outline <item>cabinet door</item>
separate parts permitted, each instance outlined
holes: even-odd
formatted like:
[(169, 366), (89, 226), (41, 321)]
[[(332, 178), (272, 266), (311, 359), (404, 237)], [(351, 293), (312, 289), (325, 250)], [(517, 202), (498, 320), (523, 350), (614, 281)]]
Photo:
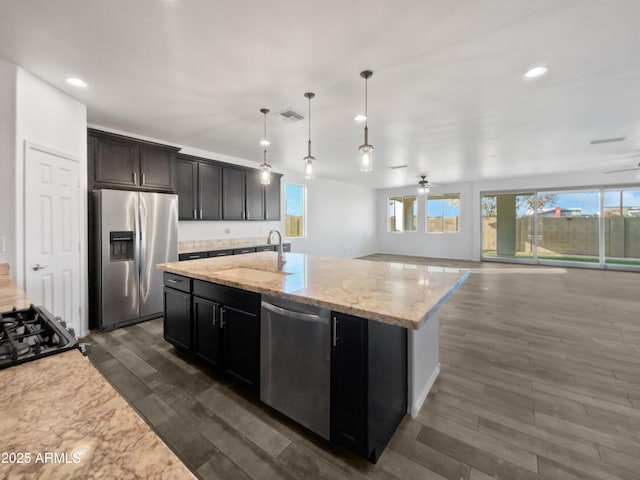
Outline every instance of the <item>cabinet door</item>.
[(351, 449), (363, 456), (367, 457), (366, 417), (367, 393), (367, 322), (363, 319), (333, 312), (332, 317), (331, 381), (331, 442)]
[(265, 186), (265, 220), (281, 220), (281, 212), (280, 208), (281, 204), (281, 176), (272, 173), (271, 178), (271, 183)]
[(199, 209), (199, 219), (204, 220), (221, 220), (221, 206), (222, 202), (221, 187), (221, 167), (203, 162), (198, 162), (198, 187)]
[(97, 187), (110, 187), (114, 186), (125, 187), (134, 187), (138, 185), (139, 160), (138, 147), (136, 143), (130, 141), (112, 138), (108, 138), (96, 137), (95, 153), (94, 178)]
[(194, 337), (194, 353), (201, 359), (213, 367), (217, 367), (221, 366), (222, 356), (221, 331), (219, 323), (219, 313), (220, 305), (209, 300), (194, 296), (193, 301)]
[(260, 170), (250, 170), (245, 173), (246, 197), (246, 213), (245, 218), (251, 220), (263, 220), (265, 216), (264, 206), (265, 190), (260, 180)]
[(173, 180), (173, 167), (175, 156), (175, 152), (145, 145), (140, 145), (140, 178), (139, 183), (140, 187), (151, 190), (163, 190), (174, 191)]
[(179, 206), (179, 220), (193, 220), (197, 219), (197, 188), (198, 184), (197, 179), (198, 163), (188, 160), (178, 158), (175, 163), (176, 183), (175, 181), (176, 193), (178, 194)]
[(243, 220), (245, 217), (245, 171), (239, 169), (222, 167), (223, 175), (223, 213), (222, 218), (225, 220)]
[(170, 288), (164, 287), (164, 338), (171, 343), (180, 349), (185, 350), (191, 350), (192, 344), (190, 293), (183, 292)]
[(224, 370), (237, 382), (247, 387), (255, 393), (259, 393), (260, 359), (260, 325), (258, 316), (244, 311), (225, 306), (221, 310), (220, 316), (224, 347)]

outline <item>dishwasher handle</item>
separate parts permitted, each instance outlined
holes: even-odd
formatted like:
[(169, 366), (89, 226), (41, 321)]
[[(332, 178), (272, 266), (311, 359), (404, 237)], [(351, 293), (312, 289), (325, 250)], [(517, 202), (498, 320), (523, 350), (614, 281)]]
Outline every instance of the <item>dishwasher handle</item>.
[(329, 318), (318, 315), (298, 312), (290, 310), (262, 301), (261, 304), (262, 308), (264, 309), (285, 317), (304, 321), (319, 322), (323, 323), (328, 322)]

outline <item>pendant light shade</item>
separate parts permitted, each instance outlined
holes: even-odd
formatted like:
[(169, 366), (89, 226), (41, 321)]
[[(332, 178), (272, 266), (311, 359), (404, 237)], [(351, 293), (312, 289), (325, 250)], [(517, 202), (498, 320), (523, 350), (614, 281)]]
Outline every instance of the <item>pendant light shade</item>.
[(368, 118), (368, 80), (373, 74), (370, 70), (365, 70), (360, 73), (360, 76), (365, 79), (365, 117), (364, 140), (364, 144), (359, 147), (360, 167), (360, 171), (369, 172), (373, 170), (373, 153), (374, 147), (368, 143), (368, 124), (367, 126)]
[(309, 128), (308, 145), (308, 149), (307, 156), (303, 159), (305, 163), (304, 172), (306, 179), (313, 179), (315, 175), (314, 167), (315, 157), (312, 156), (311, 151), (311, 141), (310, 137), (311, 125), (311, 106), (310, 108), (311, 99), (315, 97), (315, 94), (311, 92), (308, 92), (303, 95), (308, 99), (309, 108), (308, 106), (308, 122)]
[(421, 179), (418, 183), (418, 193), (421, 195), (427, 194), (429, 191), (429, 185), (427, 179), (426, 181), (426, 176), (422, 175)]
[(265, 108), (263, 108), (259, 111), (264, 114), (264, 138), (260, 141), (260, 145), (264, 147), (263, 158), (263, 162), (260, 166), (261, 173), (260, 174), (260, 178), (261, 184), (266, 185), (270, 185), (270, 180), (271, 166), (267, 162), (267, 147), (270, 143), (267, 138), (267, 122), (266, 117), (270, 110)]

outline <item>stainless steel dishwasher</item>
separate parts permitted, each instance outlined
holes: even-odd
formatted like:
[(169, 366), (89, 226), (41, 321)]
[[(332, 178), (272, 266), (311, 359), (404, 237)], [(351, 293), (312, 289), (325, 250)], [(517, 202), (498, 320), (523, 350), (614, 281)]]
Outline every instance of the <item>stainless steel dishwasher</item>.
[(261, 309), (261, 355), (260, 400), (329, 441), (330, 432), (329, 404), (330, 400), (330, 310), (262, 295)]

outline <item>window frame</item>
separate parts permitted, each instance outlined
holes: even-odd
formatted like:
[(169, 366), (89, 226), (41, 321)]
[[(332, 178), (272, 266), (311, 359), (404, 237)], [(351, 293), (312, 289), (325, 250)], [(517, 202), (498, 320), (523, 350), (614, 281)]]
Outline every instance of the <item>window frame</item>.
[[(424, 217), (425, 224), (424, 228), (425, 234), (459, 234), (461, 230), (460, 226), (461, 220), (461, 195), (458, 191), (457, 193), (427, 194), (425, 196), (425, 200), (424, 204), (425, 208)], [(453, 217), (445, 217), (445, 201), (442, 202), (441, 225), (442, 230), (434, 231), (429, 230), (429, 200), (448, 200), (451, 199), (455, 199), (458, 201), (457, 212), (457, 216)], [(453, 231), (446, 231), (445, 227), (446, 218), (458, 218), (457, 226), (457, 230)]]
[[(387, 206), (385, 214), (387, 218), (386, 222), (387, 224), (387, 233), (395, 234), (410, 233), (417, 233), (418, 229), (418, 196), (414, 195), (389, 195), (387, 198)], [(405, 200), (406, 199), (412, 198), (415, 206), (415, 229), (409, 230), (405, 230), (404, 216), (401, 221), (402, 230), (391, 230), (391, 219), (390, 210), (391, 206), (390, 204), (392, 199), (397, 199), (401, 197), (402, 201), (403, 212), (404, 214)]]
[[(285, 218), (285, 239), (295, 239), (306, 238), (308, 234), (307, 226), (308, 218), (307, 185), (293, 182), (285, 182), (284, 186), (285, 200), (284, 216)], [(295, 236), (291, 236), (287, 235), (287, 226), (286, 226), (288, 214), (287, 207), (287, 186), (290, 185), (302, 188), (302, 231), (302, 235)]]

